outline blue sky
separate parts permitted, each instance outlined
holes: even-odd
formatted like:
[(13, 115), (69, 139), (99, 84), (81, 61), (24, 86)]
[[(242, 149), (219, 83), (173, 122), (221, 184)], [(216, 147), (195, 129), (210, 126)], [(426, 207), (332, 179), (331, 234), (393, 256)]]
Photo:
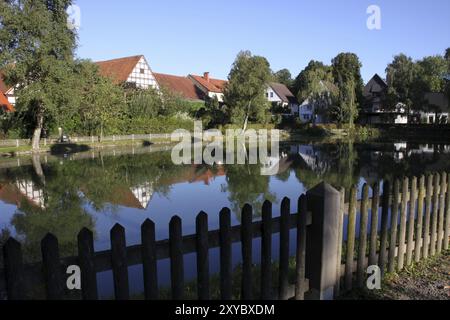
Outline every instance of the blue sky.
[[(200, 74), (208, 70), (214, 78), (226, 78), (237, 53), (241, 50), (249, 50), (268, 59), (274, 71), (287, 67), (295, 77), (312, 59), (329, 63), (338, 52), (355, 52), (363, 63), (362, 74), (366, 82), (375, 72), (383, 75), (387, 64), (395, 54), (403, 52), (417, 59), (428, 55), (443, 54), (445, 48), (450, 47), (450, 0), (411, 1), (403, 0), (296, 0), (158, 0), (114, 0), (75, 0), (81, 11), (81, 27), (79, 31), (79, 41), (78, 56), (96, 61), (144, 53), (154, 72), (182, 75)], [(365, 24), (369, 16), (366, 12), (369, 5), (377, 5), (381, 8), (382, 29), (370, 31)]]

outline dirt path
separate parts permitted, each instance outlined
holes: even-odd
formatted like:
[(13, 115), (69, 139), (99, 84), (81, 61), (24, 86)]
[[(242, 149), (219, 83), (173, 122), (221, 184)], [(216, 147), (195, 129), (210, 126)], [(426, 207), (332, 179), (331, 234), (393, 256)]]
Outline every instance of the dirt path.
[(398, 274), (389, 275), (385, 280), (382, 286), (382, 290), (376, 291), (366, 291), (354, 292), (343, 299), (358, 299), (381, 300), (450, 300), (450, 250), (441, 256), (405, 269), (405, 270)]

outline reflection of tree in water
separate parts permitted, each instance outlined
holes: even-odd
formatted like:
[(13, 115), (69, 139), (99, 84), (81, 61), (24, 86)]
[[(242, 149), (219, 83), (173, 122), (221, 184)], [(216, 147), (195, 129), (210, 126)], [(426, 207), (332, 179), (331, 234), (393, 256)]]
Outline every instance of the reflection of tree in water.
[(315, 167), (311, 168), (302, 160), (295, 162), (295, 173), (298, 180), (305, 185), (306, 189), (310, 189), (324, 181), (338, 188), (342, 187), (349, 188), (357, 182), (359, 177), (358, 162), (358, 156), (352, 142), (346, 143), (339, 143), (316, 146), (311, 147), (314, 151), (313, 157), (315, 157)]
[(232, 205), (232, 210), (236, 215), (239, 221), (241, 217), (241, 210), (245, 204), (250, 204), (254, 209), (254, 216), (260, 216), (263, 203), (267, 200), (274, 202), (276, 201), (276, 195), (269, 190), (269, 185), (270, 177), (261, 175), (261, 168), (257, 165), (231, 165), (226, 167), (227, 178), (226, 176), (227, 184), (222, 186), (222, 192), (229, 192), (229, 200)]

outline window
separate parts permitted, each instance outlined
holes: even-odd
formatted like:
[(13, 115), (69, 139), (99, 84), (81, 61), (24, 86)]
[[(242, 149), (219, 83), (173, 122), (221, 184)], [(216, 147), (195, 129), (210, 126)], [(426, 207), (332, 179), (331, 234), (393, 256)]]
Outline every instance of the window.
[(269, 97), (269, 93), (266, 92), (266, 98), (268, 98)]
[(271, 99), (272, 98), (274, 97), (274, 93), (272, 91), (270, 94)]
[(145, 73), (145, 69), (141, 68), (140, 70), (140, 74), (144, 74)]

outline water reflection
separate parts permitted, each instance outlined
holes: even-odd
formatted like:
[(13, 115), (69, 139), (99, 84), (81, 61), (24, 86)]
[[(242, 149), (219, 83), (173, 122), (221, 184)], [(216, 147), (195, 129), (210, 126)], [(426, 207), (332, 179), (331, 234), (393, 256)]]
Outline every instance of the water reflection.
[[(94, 158), (79, 160), (64, 158), (47, 159), (33, 158), (30, 165), (0, 169), (0, 242), (11, 235), (23, 242), (26, 261), (40, 260), (40, 241), (49, 231), (58, 237), (62, 256), (75, 255), (77, 251), (76, 235), (84, 226), (94, 231), (96, 250), (109, 249), (109, 230), (116, 223), (120, 223), (127, 229), (127, 245), (140, 243), (140, 224), (148, 217), (157, 224), (157, 239), (165, 239), (168, 235), (168, 222), (175, 213), (183, 217), (183, 233), (188, 234), (195, 232), (195, 215), (202, 210), (210, 214), (210, 228), (219, 228), (218, 213), (222, 207), (229, 206), (234, 214), (233, 225), (240, 222), (240, 210), (247, 202), (255, 208), (255, 216), (259, 217), (263, 202), (270, 199), (277, 207), (284, 196), (290, 197), (293, 201), (306, 190), (323, 181), (330, 183), (336, 187), (349, 187), (405, 175), (418, 176), (429, 172), (450, 170), (450, 145), (425, 145), (410, 143), (382, 144), (356, 144), (350, 143), (316, 145), (287, 144), (282, 146), (283, 155), (279, 161), (280, 172), (275, 176), (260, 176), (261, 168), (257, 165), (220, 165), (212, 167), (205, 165), (175, 166), (171, 161), (170, 152), (154, 152), (113, 156), (105, 156), (101, 152)], [(191, 269), (195, 271), (195, 262)]]

